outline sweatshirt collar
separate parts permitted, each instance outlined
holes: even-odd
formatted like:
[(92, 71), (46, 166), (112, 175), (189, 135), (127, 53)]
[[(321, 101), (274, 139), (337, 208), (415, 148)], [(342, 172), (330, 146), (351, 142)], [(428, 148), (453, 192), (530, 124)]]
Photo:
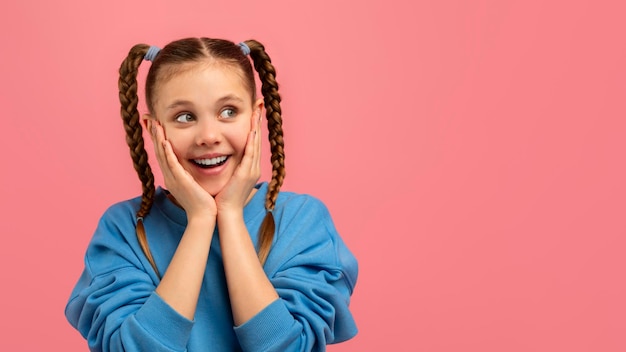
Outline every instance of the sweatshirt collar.
[[(185, 211), (168, 198), (169, 192), (160, 186), (156, 188), (154, 206), (164, 214), (167, 217), (176, 223), (184, 227), (187, 225), (187, 219)], [(255, 185), (257, 191), (246, 205), (244, 208), (244, 218), (246, 221), (251, 220), (256, 217), (260, 210), (264, 210), (265, 197), (267, 192), (268, 182), (262, 182)], [(264, 216), (265, 212), (264, 211), (260, 214)]]

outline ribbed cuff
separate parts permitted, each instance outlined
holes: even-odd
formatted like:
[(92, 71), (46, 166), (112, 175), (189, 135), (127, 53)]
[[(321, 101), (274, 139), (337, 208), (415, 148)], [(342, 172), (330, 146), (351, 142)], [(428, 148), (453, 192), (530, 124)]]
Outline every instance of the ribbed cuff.
[(245, 323), (239, 326), (234, 328), (236, 334), (243, 351), (255, 350), (264, 351), (277, 344), (284, 344), (285, 340), (289, 340), (289, 335), (293, 327), (296, 323), (291, 314), (281, 299), (277, 299)]
[(175, 350), (184, 350), (190, 337), (191, 332), (194, 322), (181, 315), (170, 306), (159, 296), (154, 291), (146, 301), (141, 309), (136, 313), (135, 318), (140, 326), (149, 334), (162, 342), (166, 346)]

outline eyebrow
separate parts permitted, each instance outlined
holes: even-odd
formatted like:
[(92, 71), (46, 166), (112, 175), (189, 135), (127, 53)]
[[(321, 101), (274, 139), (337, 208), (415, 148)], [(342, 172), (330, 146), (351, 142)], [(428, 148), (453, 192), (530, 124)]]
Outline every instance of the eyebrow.
[[(216, 101), (217, 106), (226, 102), (233, 101), (238, 102), (243, 104), (244, 100), (237, 96), (232, 94), (228, 94), (220, 98)], [(175, 109), (181, 107), (186, 107), (191, 106), (194, 104), (192, 102), (185, 100), (176, 100), (170, 104), (166, 107), (166, 110), (170, 110)]]
[(240, 103), (244, 103), (244, 100), (237, 96), (232, 94), (228, 94), (228, 95), (222, 97), (217, 100), (217, 102), (218, 104), (230, 101), (235, 101)]
[(170, 110), (183, 106), (189, 106), (194, 105), (190, 102), (185, 100), (176, 100), (165, 108), (167, 109), (165, 110)]

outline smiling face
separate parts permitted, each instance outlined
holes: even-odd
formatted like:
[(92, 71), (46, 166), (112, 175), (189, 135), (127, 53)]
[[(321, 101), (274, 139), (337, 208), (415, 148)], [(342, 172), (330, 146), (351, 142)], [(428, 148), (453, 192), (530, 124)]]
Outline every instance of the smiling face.
[(170, 141), (179, 162), (207, 192), (214, 196), (220, 192), (230, 179), (242, 159), (248, 134), (251, 130), (253, 118), (259, 118), (262, 105), (261, 99), (254, 102), (249, 90), (243, 83), (242, 76), (237, 68), (213, 62), (201, 62), (185, 65), (182, 70), (177, 71), (156, 87), (152, 118), (156, 118), (164, 128), (166, 139)]

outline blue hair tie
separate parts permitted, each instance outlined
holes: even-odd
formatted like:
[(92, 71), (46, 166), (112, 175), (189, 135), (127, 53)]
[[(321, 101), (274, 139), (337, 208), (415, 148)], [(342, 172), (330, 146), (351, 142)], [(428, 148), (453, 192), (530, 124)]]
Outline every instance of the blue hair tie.
[(244, 56), (248, 56), (250, 53), (250, 49), (247, 44), (243, 43), (245, 42), (240, 42), (238, 45), (240, 46), (241, 50), (244, 55)]
[(152, 62), (160, 51), (161, 49), (158, 47), (154, 46), (150, 46), (144, 57), (145, 60), (150, 61)]

